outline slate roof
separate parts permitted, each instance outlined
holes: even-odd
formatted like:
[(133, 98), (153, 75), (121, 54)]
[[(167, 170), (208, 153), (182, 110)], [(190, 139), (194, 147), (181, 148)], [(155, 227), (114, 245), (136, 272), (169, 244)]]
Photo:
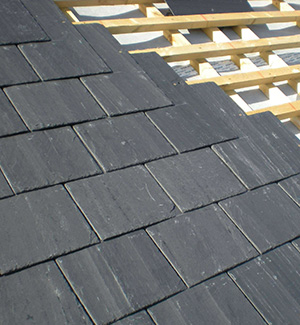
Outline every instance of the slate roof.
[(0, 324), (137, 324), (299, 324), (300, 308), (300, 160), (299, 143), (270, 112), (247, 117), (225, 93), (212, 82), (190, 87), (155, 53), (129, 56), (102, 25), (72, 26), (52, 0), (1, 0), (0, 9), (0, 153), (0, 251)]

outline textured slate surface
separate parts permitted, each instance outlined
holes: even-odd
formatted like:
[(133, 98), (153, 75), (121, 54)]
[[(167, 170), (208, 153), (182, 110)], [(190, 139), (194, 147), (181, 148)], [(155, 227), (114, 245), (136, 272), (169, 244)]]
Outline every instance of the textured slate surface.
[(34, 130), (85, 121), (100, 118), (106, 116), (101, 109), (81, 83), (76, 79), (70, 80), (64, 80), (26, 85), (10, 87), (5, 89), (6, 93), (26, 124), (27, 124), (30, 130)]
[(208, 13), (243, 12), (252, 11), (252, 7), (249, 4), (247, 0), (212, 0), (208, 1), (202, 0), (185, 0), (184, 2), (179, 0), (166, 0), (167, 3), (171, 10), (174, 15), (183, 15), (204, 14)]
[(48, 36), (45, 33), (40, 27), (30, 14), (19, 0), (2, 0), (0, 10), (1, 19), (0, 24), (0, 45), (9, 44), (14, 44), (30, 42), (35, 41), (40, 41), (49, 40)]
[(291, 240), (300, 235), (300, 209), (276, 184), (267, 186), (224, 201), (220, 203), (221, 207), (227, 212), (230, 217), (246, 236), (255, 246), (261, 253)]
[(37, 81), (40, 80), (39, 79), (23, 56), (18, 49), (14, 46), (2, 46), (0, 49), (0, 63), (1, 67), (0, 82), (0, 86), (6, 86)]
[(174, 325), (197, 324), (234, 324), (238, 325), (243, 324), (265, 324), (262, 319), (252, 306), (227, 275), (220, 275), (173, 297), (150, 308), (149, 312), (158, 325)]
[(27, 129), (18, 115), (2, 91), (1, 89), (0, 91), (0, 113), (1, 117), (0, 124), (0, 136), (2, 136), (20, 132), (27, 131)]
[[(145, 232), (140, 231), (102, 244), (58, 259), (60, 267), (93, 320), (97, 323), (105, 323), (115, 320), (155, 302), (183, 289), (184, 286), (175, 272), (161, 254)], [(147, 255), (147, 259), (143, 258)]]
[(200, 150), (173, 157), (168, 158), (147, 164), (147, 166), (156, 179), (177, 205), (181, 211), (188, 211), (211, 203), (243, 192), (244, 188), (236, 178), (209, 148)]
[(279, 324), (295, 324), (299, 323), (300, 305), (299, 296), (300, 298), (300, 279), (299, 275), (300, 263), (300, 253), (294, 248), (288, 244), (266, 254), (231, 271), (230, 274), (238, 285), (243, 291), (248, 298), (256, 307), (268, 323)]
[(76, 131), (97, 161), (105, 171), (109, 171), (118, 169), (170, 155), (175, 152), (169, 144), (144, 115), (142, 113), (133, 115), (118, 117), (119, 118), (101, 120), (75, 126)]
[(225, 125), (222, 121), (211, 118), (194, 107), (187, 105), (177, 105), (179, 106), (166, 108), (147, 113), (147, 115), (156, 126), (165, 136), (179, 152), (181, 152), (196, 149), (216, 143), (235, 138), (236, 136), (234, 132)]
[(146, 312), (143, 311), (138, 313), (123, 319), (114, 323), (116, 325), (141, 325), (139, 324), (148, 325), (153, 325), (154, 323)]
[(71, 292), (66, 282), (57, 268), (55, 264), (52, 262), (37, 266), (9, 276), (0, 278), (0, 324), (91, 324), (90, 320), (76, 299), (75, 295)]
[(254, 248), (227, 217), (223, 211), (216, 205), (211, 206), (190, 212), (162, 223), (153, 226), (147, 229), (147, 231), (167, 258), (183, 279), (188, 286), (194, 285), (212, 276), (258, 255)]
[(1, 275), (10, 271), (34, 264), (93, 243), (98, 241), (96, 236), (65, 190), (59, 186), (16, 196), (5, 200), (0, 200), (1, 218), (0, 240), (2, 249), (0, 257), (0, 273)]
[(293, 241), (293, 244), (296, 248), (296, 250), (297, 248), (300, 253), (300, 238), (296, 239), (298, 240)]
[(12, 195), (13, 193), (8, 184), (5, 178), (1, 172), (0, 170), (0, 198), (2, 198)]
[(15, 192), (20, 192), (47, 186), (76, 179), (87, 176), (94, 175), (101, 172), (99, 168), (73, 131), (69, 127), (50, 130), (0, 139), (0, 150), (1, 154), (0, 163), (3, 170)]
[(83, 78), (82, 80), (85, 85), (101, 105), (109, 116), (117, 115), (161, 107), (172, 105), (172, 102), (164, 95), (160, 89), (156, 87), (144, 73), (133, 73), (129, 71), (122, 73), (122, 72), (97, 76)]
[(67, 188), (99, 236), (104, 239), (157, 222), (175, 215), (178, 211), (172, 202), (157, 184), (152, 177), (144, 167), (138, 166), (112, 173), (78, 181), (67, 184)]
[(299, 205), (300, 205), (300, 175), (299, 175), (292, 177), (281, 182), (279, 184), (290, 197)]
[(20, 49), (42, 80), (49, 80), (73, 77), (87, 75), (110, 72), (109, 67), (104, 62), (92, 49), (84, 40), (73, 37), (70, 35), (65, 39), (44, 43), (34, 43), (22, 45), (19, 46)]

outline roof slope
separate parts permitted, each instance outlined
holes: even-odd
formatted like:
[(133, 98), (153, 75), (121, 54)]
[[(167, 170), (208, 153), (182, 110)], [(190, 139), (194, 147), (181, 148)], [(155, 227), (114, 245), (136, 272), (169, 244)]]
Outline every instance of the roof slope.
[(139, 54), (131, 56), (125, 52), (105, 28), (99, 25), (72, 26), (51, 0), (2, 0), (0, 6), (0, 93), (0, 223), (0, 324), (7, 324), (154, 324), (230, 324), (299, 323), (300, 305), (300, 206), (300, 162), (299, 143), (270, 112), (247, 117), (233, 101), (213, 83), (189, 86), (156, 54)]

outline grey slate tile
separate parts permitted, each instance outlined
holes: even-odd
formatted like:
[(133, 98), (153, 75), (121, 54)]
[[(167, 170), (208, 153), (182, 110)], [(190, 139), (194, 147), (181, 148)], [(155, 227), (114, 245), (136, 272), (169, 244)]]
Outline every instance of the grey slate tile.
[(142, 325), (140, 324), (147, 325), (153, 325), (154, 323), (151, 319), (149, 315), (144, 311), (141, 312), (125, 318), (121, 320), (114, 323), (116, 325)]
[(47, 263), (7, 276), (0, 277), (0, 323), (3, 324), (61, 324), (91, 324), (91, 322), (74, 295), (70, 290), (66, 282), (55, 264), (53, 262)]
[(156, 126), (165, 136), (179, 152), (184, 152), (190, 150), (196, 149), (216, 143), (235, 138), (236, 137), (235, 133), (224, 124), (221, 120), (217, 120), (203, 113), (194, 107), (187, 105), (179, 105), (175, 107), (170, 107), (153, 111), (146, 114)]
[(0, 198), (2, 198), (12, 195), (13, 193), (6, 180), (1, 171), (0, 172)]
[(58, 259), (58, 264), (82, 303), (95, 323), (106, 323), (116, 320), (181, 290), (184, 289), (184, 285), (171, 267), (145, 232), (140, 231), (126, 236), (121, 237)]
[(1, 218), (0, 239), (2, 250), (0, 257), (0, 275), (5, 273), (31, 265), (99, 241), (78, 209), (65, 190), (60, 186), (42, 190), (32, 192), (1, 200), (0, 199)]
[(167, 156), (175, 152), (169, 144), (146, 117), (141, 113), (132, 115), (123, 116), (111, 119), (106, 119), (87, 123), (75, 126), (76, 131), (97, 161), (105, 171), (109, 171), (118, 169), (145, 162)]
[(265, 324), (261, 317), (227, 275), (220, 275), (203, 283), (185, 291), (154, 306), (148, 310), (157, 325), (175, 325), (198, 324), (233, 324), (237, 325), (244, 324)]
[(0, 150), (1, 154), (0, 163), (4, 173), (16, 193), (69, 181), (84, 177), (101, 173), (100, 169), (70, 127), (64, 128), (56, 129), (4, 138), (0, 139)]
[(124, 72), (121, 72), (110, 74), (82, 78), (82, 81), (107, 113), (110, 116), (151, 109), (172, 105), (172, 103), (152, 81), (143, 73), (139, 73), (136, 71), (128, 71)]
[(1, 67), (0, 82), (0, 86), (6, 86), (37, 81), (40, 80), (39, 79), (23, 56), (15, 46), (2, 46), (0, 49), (0, 63)]
[(288, 244), (274, 250), (264, 255), (242, 265), (229, 272), (231, 276), (247, 297), (256, 307), (259, 312), (261, 313), (268, 324), (299, 324), (300, 304), (299, 298), (300, 296), (300, 279), (299, 275), (300, 263), (300, 255), (295, 248)]
[(110, 72), (110, 68), (103, 61), (84, 40), (68, 34), (65, 39), (44, 43), (35, 43), (20, 45), (19, 48), (38, 74), (43, 81), (80, 76), (103, 73)]
[(48, 36), (45, 33), (30, 14), (19, 0), (1, 0), (0, 14), (1, 18), (0, 25), (0, 45), (11, 44), (25, 43), (28, 42), (49, 40)]
[(291, 240), (300, 235), (300, 208), (275, 184), (273, 184), (244, 194), (224, 201), (220, 202), (220, 206), (224, 209), (233, 221), (260, 252), (264, 252)]
[(297, 175), (280, 182), (279, 184), (284, 191), (299, 205), (300, 205), (300, 175)]
[(95, 230), (100, 238), (104, 239), (148, 225), (157, 222), (175, 215), (178, 211), (171, 200), (167, 196), (144, 167), (139, 166), (123, 170), (73, 182), (66, 185), (68, 190)]
[(0, 91), (0, 114), (1, 118), (0, 123), (0, 136), (3, 136), (11, 134), (23, 132), (23, 131), (27, 131), (27, 129), (22, 121), (2, 91), (1, 89)]
[(212, 151), (211, 149), (202, 149), (200, 150), (172, 157), (167, 158), (147, 164), (148, 168), (162, 187), (169, 195), (180, 209), (182, 211), (188, 211), (243, 192), (244, 188), (237, 179)]
[(69, 80), (63, 80), (10, 87), (4, 90), (31, 131), (34, 130), (86, 121), (100, 118), (106, 116), (100, 107), (80, 82), (78, 79), (73, 79)]
[(299, 253), (300, 251), (300, 238), (296, 239), (298, 240), (293, 241), (293, 244), (296, 249), (298, 249)]
[(217, 205), (212, 205), (201, 209), (186, 213), (183, 215), (155, 225), (147, 229), (147, 231), (175, 269), (188, 286), (194, 285), (208, 278), (249, 259), (257, 255), (257, 253), (253, 247)]

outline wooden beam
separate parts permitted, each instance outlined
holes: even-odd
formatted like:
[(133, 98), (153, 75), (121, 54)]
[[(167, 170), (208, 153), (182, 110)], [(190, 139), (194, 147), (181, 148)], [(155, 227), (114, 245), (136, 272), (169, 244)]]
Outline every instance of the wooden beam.
[(216, 27), (220, 27), (244, 25), (264, 24), (269, 23), (278, 23), (300, 21), (300, 11), (284, 12), (271, 11), (269, 12), (265, 11), (266, 12), (229, 13), (197, 15), (175, 16), (144, 18), (115, 19), (111, 20), (104, 20), (84, 21), (74, 24), (86, 24), (99, 23), (105, 26), (113, 34), (158, 31), (180, 29), (194, 29)]
[(154, 0), (156, 1), (150, 0), (54, 0), (56, 4), (57, 5), (61, 8), (69, 7), (84, 6), (93, 6), (106, 5), (110, 6), (115, 5), (124, 5), (141, 4), (164, 3), (164, 0)]
[(268, 111), (272, 112), (277, 118), (282, 119), (293, 118), (299, 116), (300, 116), (300, 101), (293, 101), (295, 102), (291, 102), (262, 109), (247, 112), (247, 115), (251, 115)]

